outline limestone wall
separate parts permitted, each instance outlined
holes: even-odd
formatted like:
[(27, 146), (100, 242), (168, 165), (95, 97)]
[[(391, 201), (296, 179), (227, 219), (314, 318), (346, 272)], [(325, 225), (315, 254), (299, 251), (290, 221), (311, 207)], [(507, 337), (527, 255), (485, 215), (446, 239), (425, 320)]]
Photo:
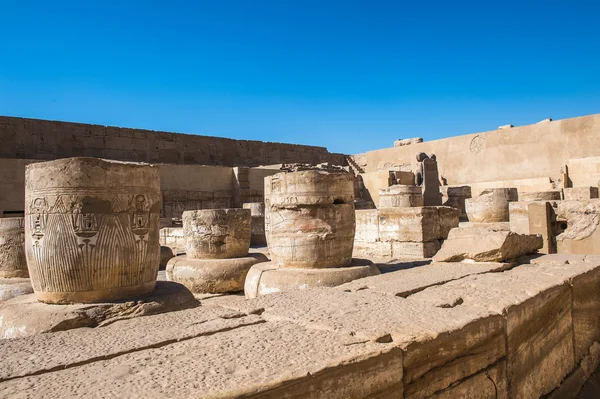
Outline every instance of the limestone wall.
[(330, 162), (340, 165), (345, 163), (345, 155), (329, 153), (326, 148), (322, 147), (255, 141), (238, 140), (223, 138), (96, 125), (10, 117), (0, 117), (0, 158), (41, 159), (52, 159), (79, 156), (85, 156), (130, 161), (154, 163), (242, 166), (254, 166), (281, 163), (311, 163)]
[[(481, 133), (469, 134), (450, 138), (367, 152), (365, 156), (367, 160), (364, 172), (374, 172), (380, 170), (403, 169), (410, 165), (414, 171), (416, 167), (415, 155), (419, 152), (436, 153), (440, 175), (446, 178), (448, 185), (471, 185), (475, 187), (479, 184), (484, 188), (491, 187), (501, 187), (505, 184), (512, 185), (520, 183), (522, 191), (535, 191), (555, 183), (560, 184), (561, 170), (568, 163), (575, 176), (574, 184), (590, 184), (588, 180), (584, 179), (586, 167), (580, 165), (593, 160), (569, 161), (576, 159), (600, 156), (600, 114), (592, 115)], [(599, 173), (596, 166), (597, 158), (592, 167), (594, 175), (591, 181), (597, 186)]]

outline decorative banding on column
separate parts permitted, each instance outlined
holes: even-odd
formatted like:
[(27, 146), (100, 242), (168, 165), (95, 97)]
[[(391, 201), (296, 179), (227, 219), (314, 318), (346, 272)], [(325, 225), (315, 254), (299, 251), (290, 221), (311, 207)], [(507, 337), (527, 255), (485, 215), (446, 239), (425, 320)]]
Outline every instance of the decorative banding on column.
[(15, 217), (13, 218), (0, 218), (0, 278), (24, 278), (29, 277), (26, 260), (25, 251), (24, 217)]
[(38, 300), (50, 303), (88, 303), (120, 300), (149, 293), (154, 289), (158, 272), (160, 252), (159, 241), (159, 221), (161, 201), (159, 174), (158, 167), (146, 164), (112, 161), (93, 158), (69, 158), (31, 164), (26, 167), (25, 224), (25, 250), (33, 287)]

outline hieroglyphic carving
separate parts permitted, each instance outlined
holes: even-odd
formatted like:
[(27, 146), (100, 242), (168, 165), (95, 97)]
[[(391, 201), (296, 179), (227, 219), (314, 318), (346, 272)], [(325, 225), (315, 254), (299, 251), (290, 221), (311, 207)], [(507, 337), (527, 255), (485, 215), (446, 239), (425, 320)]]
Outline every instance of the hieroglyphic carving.
[[(157, 171), (151, 170), (150, 174), (156, 176), (155, 182), (140, 172), (140, 165), (135, 165), (138, 179), (150, 181), (147, 185), (133, 185), (120, 176), (126, 175), (128, 164), (83, 158), (79, 169), (86, 167), (89, 161), (93, 168), (98, 163), (106, 163), (102, 170), (118, 169), (114, 174), (128, 185), (114, 184), (110, 176), (106, 178), (98, 176), (99, 182), (108, 182), (103, 185), (90, 179), (79, 186), (54, 184), (46, 188), (42, 179), (35, 179), (40, 185), (27, 184), (26, 193), (27, 212), (26, 217), (28, 222), (26, 238), (27, 256), (32, 272), (32, 285), (41, 300), (51, 302), (90, 302), (124, 297), (118, 287), (123, 287), (123, 292), (138, 292), (135, 288), (139, 286), (153, 287), (158, 269), (159, 257), (158, 229), (161, 198)], [(47, 164), (60, 163), (66, 160), (57, 160)], [(34, 173), (44, 173), (39, 169), (33, 169)], [(135, 173), (130, 180), (136, 181)], [(27, 175), (33, 174), (28, 168)]]

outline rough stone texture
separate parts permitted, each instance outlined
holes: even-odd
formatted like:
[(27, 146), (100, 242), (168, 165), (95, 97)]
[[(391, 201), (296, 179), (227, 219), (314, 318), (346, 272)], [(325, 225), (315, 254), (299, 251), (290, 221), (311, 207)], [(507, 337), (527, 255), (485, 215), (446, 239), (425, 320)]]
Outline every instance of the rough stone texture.
[(406, 242), (392, 241), (392, 256), (396, 258), (408, 257), (413, 258), (430, 258), (434, 256), (440, 248), (440, 241), (434, 240), (435, 241), (421, 242)]
[(351, 173), (312, 170), (289, 173), (281, 173), (265, 178), (265, 222), (267, 239), (272, 262), (278, 267), (321, 268), (349, 266), (351, 259), (355, 228), (355, 221), (353, 181), (354, 177)]
[(394, 185), (379, 191), (379, 209), (390, 208), (422, 207), (424, 205), (423, 200), (423, 195), (421, 187), (409, 185)]
[(251, 245), (266, 245), (265, 224), (265, 207), (264, 202), (256, 202), (254, 203), (245, 203), (241, 206), (245, 209), (250, 209), (251, 213)]
[(160, 229), (160, 245), (169, 247), (175, 255), (177, 255), (185, 253), (185, 238), (183, 230), (183, 227), (168, 227)]
[(366, 258), (370, 259), (377, 258), (387, 258), (392, 257), (392, 242), (385, 242), (377, 241), (371, 242), (355, 241), (353, 248), (353, 257), (358, 258)]
[(265, 178), (265, 194), (266, 212), (268, 212), (268, 208), (272, 206), (284, 207), (289, 206), (315, 205), (348, 204), (352, 204), (354, 200), (354, 175), (346, 172), (338, 172), (315, 170), (310, 170), (290, 173), (279, 173)]
[(440, 399), (471, 398), (481, 398), (508, 399), (508, 387), (506, 373), (506, 362), (503, 360), (494, 365), (450, 387), (431, 396), (431, 398)]
[(442, 201), (443, 205), (452, 207), (459, 210), (459, 216), (462, 218), (466, 218), (465, 200), (472, 197), (471, 190), (471, 186), (441, 186), (440, 190), (442, 194)]
[(250, 247), (251, 229), (251, 212), (247, 209), (216, 209), (212, 210), (205, 210), (187, 211), (183, 213), (183, 229), (186, 242), (186, 255), (191, 259), (222, 259), (246, 256)]
[(600, 222), (600, 200), (577, 201), (559, 201), (554, 209), (556, 214), (556, 218), (558, 222), (565, 222), (567, 226), (566, 230), (556, 236), (558, 252), (563, 253), (588, 254), (600, 254), (600, 230), (598, 226)]
[(509, 202), (518, 200), (518, 192), (516, 188), (498, 188), (496, 189), (486, 189), (477, 197), (465, 200), (466, 213), (470, 222), (485, 222), (489, 223), (498, 222), (509, 222)]
[(101, 392), (103, 396), (121, 397), (125, 391), (141, 397), (188, 397), (219, 398), (228, 397), (318, 398), (359, 398), (396, 389), (396, 395), (402, 395), (400, 382), (402, 377), (402, 357), (400, 351), (385, 345), (361, 342), (350, 337), (344, 340), (332, 332), (300, 328), (296, 325), (275, 322), (244, 326), (217, 334), (210, 334), (144, 351), (127, 353), (109, 360), (101, 360), (65, 370), (6, 381), (0, 384), (0, 396), (13, 397), (25, 394), (39, 396), (50, 392), (57, 397), (92, 397)]
[(159, 269), (163, 271), (166, 267), (169, 260), (175, 256), (171, 248), (166, 246), (161, 246), (160, 249), (160, 265)]
[(21, 295), (24, 295), (33, 293), (33, 288), (31, 284), (30, 279), (26, 278), (0, 278), (0, 302), (2, 302)]
[(191, 292), (181, 284), (170, 282), (157, 282), (155, 290), (149, 295), (131, 298), (131, 301), (92, 304), (58, 305), (51, 305), (37, 302), (34, 295), (25, 295), (14, 298), (0, 304), (0, 319), (2, 323), (0, 327), (0, 338), (14, 338), (34, 335), (42, 333), (60, 331), (84, 327), (92, 327), (108, 324), (118, 320), (132, 318), (194, 307), (199, 304)]
[(563, 189), (564, 195), (564, 199), (568, 201), (575, 201), (595, 199), (599, 199), (598, 186), (592, 187), (583, 187), (565, 188)]
[(246, 297), (250, 299), (258, 296), (297, 290), (303, 290), (318, 287), (334, 287), (361, 278), (380, 274), (379, 269), (369, 261), (355, 258), (349, 267), (345, 267), (318, 269), (311, 268), (307, 269), (295, 268), (278, 268), (270, 262), (268, 263), (261, 263), (253, 266), (248, 273), (245, 282), (244, 290)]
[(414, 137), (416, 138), (399, 139), (394, 141), (394, 147), (397, 147), (409, 145), (423, 142), (423, 139), (419, 137)]
[(458, 211), (450, 207), (416, 207), (412, 208), (402, 208), (382, 209), (378, 210), (379, 218), (379, 241), (425, 242), (447, 238), (450, 230), (458, 226), (459, 221), (458, 216)]
[(4, 144), (0, 152), (0, 157), (7, 158), (49, 159), (80, 156), (109, 158), (125, 161), (162, 163), (171, 164), (221, 165), (236, 166), (243, 160), (245, 166), (256, 166), (282, 163), (303, 162), (313, 164), (328, 162), (338, 165), (345, 165), (344, 155), (330, 153), (323, 147), (211, 137), (194, 134), (184, 134), (96, 125), (1, 116), (0, 121), (0, 141)]
[(515, 201), (517, 202), (509, 202), (509, 230), (519, 234), (529, 234), (529, 219), (528, 208), (529, 202)]
[(264, 254), (258, 253), (251, 253), (245, 257), (226, 259), (193, 259), (183, 255), (174, 258), (169, 261), (166, 271), (167, 279), (182, 284), (194, 293), (220, 293), (242, 291), (244, 288), (244, 284), (248, 271), (254, 264), (268, 261), (268, 259)]
[(368, 242), (374, 242), (379, 240), (379, 224), (378, 209), (370, 209), (368, 210), (355, 210), (355, 219), (356, 221), (354, 241), (355, 239), (355, 247), (357, 241)]
[(451, 230), (447, 240), (444, 241), (441, 248), (433, 258), (439, 262), (458, 262), (467, 259), (471, 259), (480, 262), (500, 262), (506, 260), (515, 259), (521, 256), (534, 252), (543, 247), (543, 241), (541, 236), (528, 235), (522, 235), (508, 231), (502, 231), (481, 227), (473, 227), (471, 228), (455, 228)]
[(519, 191), (518, 196), (518, 201), (551, 201), (562, 200), (562, 190), (548, 190), (550, 191), (532, 192), (523, 192)]
[(344, 290), (357, 291), (367, 289), (371, 291), (404, 298), (429, 287), (439, 285), (471, 275), (492, 272), (499, 272), (511, 268), (513, 264), (505, 263), (474, 263), (470, 262), (451, 263), (407, 261), (403, 262), (392, 261), (384, 265), (378, 264), (380, 268), (387, 266), (401, 272), (391, 272), (371, 277), (362, 278), (346, 284), (341, 285), (335, 290)]
[(11, 278), (16, 277), (25, 278), (29, 277), (25, 254), (25, 243), (24, 222), (23, 218), (0, 218), (0, 278)]
[(529, 234), (542, 235), (543, 247), (539, 249), (539, 252), (549, 254), (556, 253), (556, 248), (553, 228), (554, 212), (550, 203), (548, 202), (533, 202), (528, 205)]
[(159, 265), (159, 219), (161, 195), (158, 168), (150, 165), (119, 162), (90, 158), (71, 158), (31, 164), (26, 167), (26, 189), (25, 244), (28, 268), (36, 296), (39, 300), (50, 303), (90, 303), (123, 299), (151, 292), (154, 288)]

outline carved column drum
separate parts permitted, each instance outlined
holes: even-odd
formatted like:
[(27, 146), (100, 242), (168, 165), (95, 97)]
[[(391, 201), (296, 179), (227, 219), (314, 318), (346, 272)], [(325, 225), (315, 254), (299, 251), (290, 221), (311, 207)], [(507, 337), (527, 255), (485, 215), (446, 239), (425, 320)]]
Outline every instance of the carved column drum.
[(112, 161), (93, 158), (70, 158), (31, 164), (26, 167), (25, 249), (32, 284), (38, 300), (49, 303), (90, 303), (119, 300), (149, 293), (154, 290), (160, 260), (159, 230), (159, 219), (161, 197), (158, 167), (146, 164)]
[(12, 218), (0, 218), (0, 278), (29, 277), (25, 254), (25, 247), (24, 218), (20, 217)]
[(249, 250), (251, 234), (251, 213), (249, 209), (213, 209), (209, 210), (183, 211), (183, 229), (186, 242), (186, 254), (188, 258), (199, 259), (221, 259), (243, 257), (247, 255)]
[(268, 245), (272, 263), (277, 267), (316, 268), (345, 267), (351, 265), (355, 228), (354, 197), (353, 175), (346, 172), (333, 172), (316, 170), (288, 173), (280, 173), (265, 178), (265, 227)]
[(394, 185), (379, 191), (379, 208), (395, 208), (418, 207), (423, 207), (423, 196), (421, 187), (404, 185)]

